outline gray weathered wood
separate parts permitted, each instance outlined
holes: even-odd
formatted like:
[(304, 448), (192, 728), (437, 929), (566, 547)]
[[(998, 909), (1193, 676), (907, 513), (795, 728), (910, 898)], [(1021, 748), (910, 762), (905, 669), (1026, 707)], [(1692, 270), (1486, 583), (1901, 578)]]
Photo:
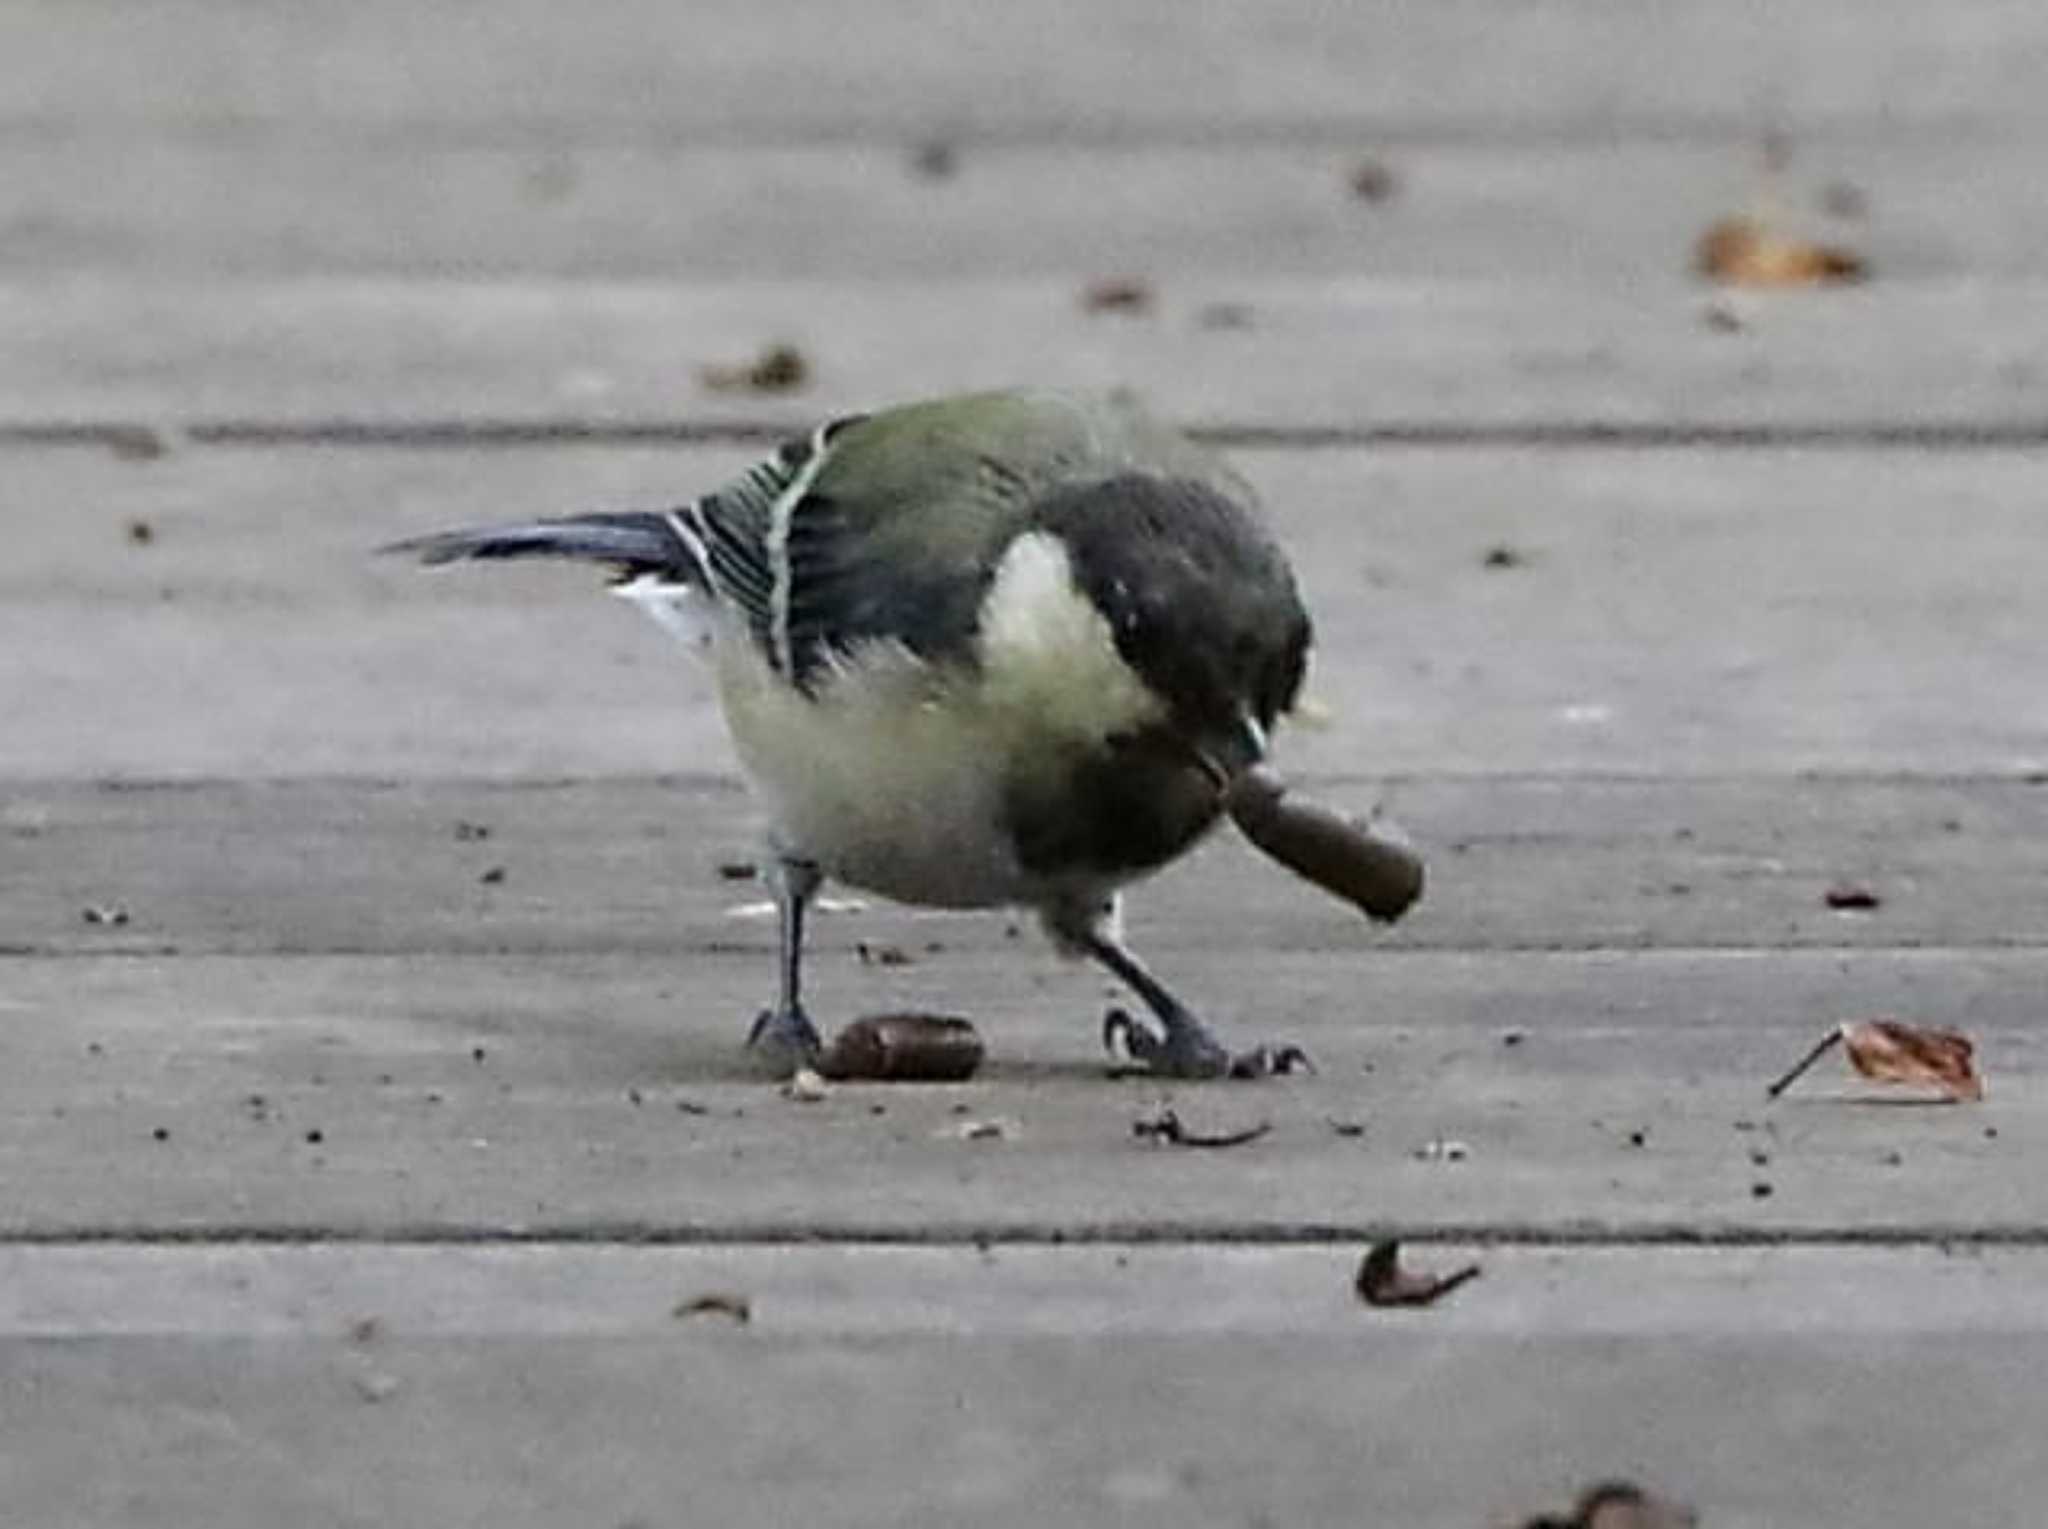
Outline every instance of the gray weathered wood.
[(16, 0), (0, 18), (0, 119), (37, 134), (176, 129), (202, 136), (448, 133), (504, 139), (883, 135), (961, 129), (1045, 136), (1283, 131), (1536, 135), (1704, 132), (1753, 138), (1768, 126), (1854, 126), (1901, 132), (2041, 120), (2048, 26), (2029, 0), (1833, 0), (1763, 8), (1694, 2), (1646, 7), (1603, 0), (1440, 0), (1432, 5), (1065, 0), (967, 9), (945, 0), (699, 0), (684, 8), (649, 0), (610, 3), (571, 22), (542, 0), (417, 6), (386, 0), (335, 11), (180, 0), (164, 3)]
[[(142, 278), (397, 274), (429, 278), (573, 276), (664, 282), (709, 278), (906, 278), (1056, 274), (1079, 280), (1132, 273), (1162, 279), (1205, 273), (1650, 284), (1690, 271), (1696, 240), (1713, 220), (1767, 203), (1793, 231), (1824, 236), (1862, 252), (1881, 281), (2040, 276), (2048, 259), (2048, 203), (2035, 192), (2043, 139), (1868, 138), (1818, 147), (1780, 185), (1768, 186), (1751, 145), (1652, 141), (1564, 145), (1547, 141), (1418, 144), (1382, 153), (1398, 187), (1385, 201), (1367, 203), (1348, 184), (1362, 151), (1351, 146), (999, 147), (963, 151), (956, 172), (940, 182), (918, 175), (902, 147), (838, 143), (765, 149), (670, 145), (575, 149), (264, 137), (226, 142), (85, 137), (0, 139), (0, 166), (11, 208), (0, 272), (69, 275), (92, 270)], [(1821, 188), (1839, 180), (1855, 185), (1871, 209), (1863, 219), (1826, 219), (1819, 210)]]
[[(2048, 579), (2034, 455), (1463, 450), (1239, 451), (1300, 569), (1321, 638), (1311, 689), (1334, 713), (1326, 727), (1288, 732), (1282, 763), (1320, 775), (1461, 771), (1744, 773), (1808, 768), (2013, 773), (2048, 767), (2048, 711), (2039, 681), (2040, 589)], [(386, 539), (469, 521), (672, 501), (710, 488), (760, 448), (700, 450), (189, 450), (142, 462), (93, 451), (10, 452), (0, 499), (10, 537), (0, 568), (0, 775), (569, 774), (730, 770), (705, 670), (578, 569), (420, 569), (368, 553)], [(1518, 568), (1484, 566), (1498, 545), (1526, 559)], [(130, 541), (129, 521), (147, 521), (154, 540)]]
[(1420, 1324), (1441, 1338), (1488, 1339), (1540, 1332), (1547, 1340), (1680, 1333), (1695, 1339), (1742, 1333), (1836, 1339), (1901, 1331), (1929, 1337), (2033, 1333), (2042, 1323), (2048, 1257), (2035, 1248), (1979, 1248), (1964, 1257), (1930, 1247), (1655, 1248), (1416, 1245), (1409, 1257), (1427, 1267), (1482, 1262), (1488, 1282), (1422, 1318), (1362, 1310), (1352, 1292), (1357, 1246), (1007, 1245), (985, 1251), (889, 1246), (627, 1246), (572, 1243), (431, 1247), (375, 1244), (198, 1246), (0, 1244), (0, 1332), (6, 1339), (223, 1338), (342, 1341), (367, 1319), (374, 1327), (353, 1346), (367, 1368), (391, 1341), (596, 1336), (716, 1345), (717, 1316), (679, 1320), (674, 1308), (691, 1295), (723, 1291), (746, 1299), (757, 1339), (772, 1343), (933, 1338), (1139, 1338), (1390, 1334)]
[[(2041, 159), (2048, 15), (2034, 0), (1811, 0), (1795, 7), (1571, 0), (1203, 1), (708, 0), (278, 7), (205, 0), (14, 0), (0, 25), (0, 1518), (99, 1526), (855, 1524), (1514, 1524), (1617, 1472), (1693, 1500), (1713, 1526), (2034, 1524), (2042, 1470), (2048, 916), (2038, 457), (2048, 438)], [(1134, 899), (1133, 939), (1231, 1041), (1298, 1040), (1323, 1071), (1248, 1088), (1108, 1080), (1096, 1035), (1113, 987), (1004, 918), (829, 907), (814, 921), (810, 993), (821, 1023), (899, 1005), (972, 1014), (991, 1047), (983, 1077), (962, 1086), (844, 1086), (800, 1104), (750, 1074), (738, 1037), (771, 986), (758, 884), (719, 876), (753, 832), (703, 677), (570, 570), (425, 575), (363, 555), (382, 538), (493, 515), (672, 501), (733, 471), (774, 431), (884, 399), (1023, 380), (1132, 387), (1247, 449), (1320, 620), (1327, 729), (1288, 738), (1286, 762), (1347, 807), (1385, 795), (1431, 853), (1430, 898), (1385, 934), (1223, 840)], [(1990, 1079), (1981, 1105), (1916, 1105), (1828, 1067), (1768, 1104), (1760, 1086), (1832, 1024), (1879, 1013), (1967, 1030)], [(1872, 257), (1866, 289), (1730, 298), (1687, 274), (1702, 226), (1759, 201)], [(1433, 1313), (1364, 1312), (1348, 1291), (1360, 1241), (1393, 1229), (1436, 1265), (1486, 1241), (1487, 1276)], [(813, 371), (789, 396), (715, 391), (699, 375), (787, 338)], [(1133, 1136), (1167, 1102), (1195, 1129), (1271, 1124), (1251, 1145), (1202, 1153)], [(1111, 274), (1152, 283), (1149, 312), (1087, 314), (1081, 288)], [(710, 1287), (752, 1297), (751, 1325), (670, 1314)], [(1380, 203), (1346, 188), (1367, 154), (1397, 178)], [(1866, 914), (1823, 906), (1837, 879), (1882, 896)]]
[[(2037, 1320), (1960, 1335), (1922, 1319), (1906, 1331), (1620, 1335), (1470, 1334), (1453, 1314), (1336, 1312), (1318, 1333), (1130, 1337), (904, 1336), (805, 1340), (698, 1320), (660, 1336), (319, 1339), (159, 1338), (7, 1343), (0, 1357), (11, 1502), (24, 1522), (143, 1529), (256, 1529), (269, 1524), (533, 1526), (766, 1522), (876, 1529), (964, 1522), (1030, 1529), (1052, 1522), (1176, 1527), (1384, 1522), (1424, 1529), (1465, 1529), (1562, 1509), (1591, 1480), (1625, 1474), (1697, 1506), (1714, 1529), (1905, 1529), (1931, 1523), (2022, 1526), (2042, 1491), (2037, 1379), (2048, 1354)], [(1891, 1267), (1829, 1284), (1845, 1306), (1885, 1287)], [(2004, 1280), (2039, 1291), (2036, 1269), (2005, 1264)], [(1940, 1470), (1927, 1462), (1928, 1419), (1939, 1418)], [(1492, 1276), (1460, 1296), (1468, 1307), (1496, 1295)], [(1138, 1262), (1116, 1279), (1175, 1273)], [(1159, 1283), (1157, 1300), (1201, 1297)]]
[[(121, 789), (21, 781), (0, 788), (9, 876), (0, 886), (0, 946), (31, 953), (526, 952), (671, 954), (681, 972), (697, 957), (744, 950), (765, 973), (773, 920), (734, 912), (764, 897), (757, 885), (724, 879), (718, 863), (754, 854), (756, 816), (734, 783), (638, 780), (531, 785), (407, 780), (403, 782), (204, 783)], [(1374, 932), (1358, 914), (1267, 863), (1228, 833), (1135, 896), (1133, 931), (1156, 949), (1359, 954), (1382, 947), (1469, 948), (2036, 946), (2048, 924), (2048, 886), (2037, 849), (2048, 829), (2048, 787), (2016, 780), (1421, 778), (1389, 786), (1308, 780), (1305, 790), (1356, 810), (1388, 796), (1430, 860), (1431, 886), (1421, 906), (1392, 931)], [(874, 936), (1004, 957), (1003, 918), (876, 914)], [(1868, 886), (1887, 901), (1873, 913), (1845, 914), (1824, 906), (1823, 895), (1838, 880)], [(83, 910), (118, 903), (131, 917), (123, 926), (86, 921)], [(819, 933), (843, 950), (855, 935)]]
[[(1151, 922), (1136, 934), (1177, 988), (1236, 1040), (1292, 1039), (1316, 1055), (1321, 1071), (1258, 1084), (1161, 1085), (1108, 1079), (1096, 1035), (1108, 988), (1093, 971), (1059, 966), (1034, 942), (989, 949), (924, 950), (919, 929), (833, 916), (822, 919), (814, 998), (821, 1024), (901, 1004), (972, 1014), (992, 1051), (984, 1077), (960, 1085), (843, 1084), (821, 1103), (795, 1103), (749, 1075), (740, 1038), (770, 986), (761, 948), (472, 956), (10, 958), (0, 964), (10, 1065), (0, 1088), (0, 1157), (9, 1167), (0, 1233), (15, 1239), (114, 1236), (458, 1241), (480, 1237), (972, 1240), (976, 1237), (1277, 1240), (1399, 1232), (1463, 1238), (2048, 1238), (2048, 1184), (2028, 1169), (2048, 1139), (2038, 996), (2048, 968), (2043, 952), (1475, 952), (1271, 951), (1242, 913), (1237, 935), (1179, 949)], [(1877, 1013), (1964, 1027), (1977, 1041), (1990, 1092), (1980, 1106), (1915, 1105), (1831, 1066), (1772, 1104), (1763, 1086), (1831, 1024)], [(1267, 1137), (1237, 1149), (1198, 1151), (1134, 1139), (1132, 1126), (1166, 1101), (1197, 1131), (1272, 1124)], [(863, 967), (846, 948), (851, 930), (906, 933), (915, 966)], [(1464, 1143), (1462, 1161), (1423, 1157), (1435, 1140)]]
[[(80, 280), (0, 283), (0, 419), (11, 429), (100, 421), (266, 427), (492, 424), (668, 429), (736, 422), (792, 427), (877, 400), (1023, 382), (1140, 388), (1170, 414), (1193, 423), (1298, 431), (1620, 426), (1735, 427), (1765, 435), (1817, 427), (1877, 432), (2020, 430), (2036, 441), (2048, 412), (2048, 306), (2037, 283), (1935, 283), (1723, 300), (1680, 274), (1677, 251), (1668, 276), (1625, 289), (1526, 284), (1189, 278), (1163, 283), (1151, 316), (1085, 313), (1079, 281), (693, 283), (683, 286), (379, 281), (153, 284)], [(750, 361), (772, 340), (798, 343), (812, 368), (808, 385), (785, 396), (707, 389), (702, 369)], [(1244, 327), (1217, 327), (1203, 315), (1218, 303), (1244, 309)], [(1719, 301), (1748, 327), (1720, 333), (1703, 317)]]

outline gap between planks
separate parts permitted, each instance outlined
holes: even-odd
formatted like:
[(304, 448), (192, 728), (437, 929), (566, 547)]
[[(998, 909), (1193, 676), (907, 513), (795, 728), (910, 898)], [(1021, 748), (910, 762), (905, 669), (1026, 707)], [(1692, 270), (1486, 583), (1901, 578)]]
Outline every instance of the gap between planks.
[[(2048, 447), (2048, 417), (2041, 420), (1724, 423), (1640, 422), (1563, 419), (1497, 423), (1415, 419), (1351, 425), (1191, 422), (1188, 434), (1215, 447), (1238, 450), (1454, 449), (1777, 450), (1786, 448), (1934, 452), (2028, 451)], [(771, 419), (643, 420), (578, 417), (369, 419), (341, 417), (306, 421), (269, 421), (241, 418), (198, 419), (170, 425), (118, 418), (0, 423), (0, 449), (86, 448), (149, 457), (176, 448), (270, 449), (304, 447), (495, 449), (532, 447), (767, 446), (802, 432), (788, 422)]]
[(1764, 1226), (1743, 1223), (1478, 1221), (1409, 1223), (1224, 1221), (1213, 1223), (1122, 1221), (1060, 1223), (1029, 1221), (990, 1224), (856, 1223), (690, 1224), (600, 1221), (488, 1226), (454, 1223), (416, 1223), (395, 1225), (262, 1223), (112, 1224), (102, 1227), (0, 1228), (0, 1246), (283, 1247), (318, 1245), (420, 1247), (795, 1247), (950, 1248), (1140, 1246), (1171, 1247), (1287, 1247), (1347, 1245), (1390, 1239), (1413, 1244), (1531, 1249), (2048, 1248), (2048, 1225), (1926, 1222), (1873, 1225), (1823, 1222)]

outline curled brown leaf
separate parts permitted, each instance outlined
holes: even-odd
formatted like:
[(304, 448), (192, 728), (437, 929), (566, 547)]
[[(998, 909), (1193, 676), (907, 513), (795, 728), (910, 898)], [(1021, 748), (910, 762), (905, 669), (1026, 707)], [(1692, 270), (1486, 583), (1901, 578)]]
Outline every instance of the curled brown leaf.
[(1890, 1018), (1843, 1023), (1824, 1035), (1804, 1056), (1766, 1090), (1769, 1097), (1777, 1097), (1830, 1050), (1841, 1045), (1858, 1074), (1877, 1082), (1934, 1086), (1950, 1100), (1981, 1100), (1985, 1088), (1974, 1063), (1974, 1043), (1960, 1031), (1946, 1028), (1913, 1026)]
[(1984, 1092), (1982, 1079), (1974, 1065), (1974, 1044), (1965, 1034), (1953, 1029), (1912, 1026), (1896, 1020), (1874, 1019), (1842, 1025), (1841, 1030), (1848, 1059), (1859, 1074), (1878, 1082), (1932, 1085), (1954, 1100), (1981, 1100)]
[(1695, 264), (1700, 274), (1723, 284), (1758, 287), (1793, 287), (1861, 282), (1869, 276), (1868, 264), (1860, 254), (1841, 246), (1810, 241), (1778, 231), (1754, 215), (1735, 215), (1715, 221), (1702, 235), (1696, 247)]
[(1470, 1263), (1444, 1274), (1407, 1270), (1400, 1265), (1398, 1240), (1384, 1239), (1373, 1244), (1363, 1258), (1355, 1279), (1355, 1289), (1363, 1302), (1376, 1307), (1432, 1305), (1458, 1287), (1478, 1277), (1482, 1271), (1478, 1263)]
[(805, 354), (793, 344), (779, 342), (766, 345), (752, 361), (741, 364), (708, 365), (700, 368), (699, 377), (705, 387), (718, 391), (787, 392), (803, 387), (810, 378), (811, 366)]
[(1155, 291), (1148, 281), (1135, 277), (1107, 277), (1091, 282), (1084, 288), (1081, 299), (1083, 308), (1088, 312), (1137, 314), (1150, 310), (1155, 300)]
[(681, 1300), (673, 1309), (671, 1315), (678, 1320), (709, 1315), (722, 1315), (741, 1325), (751, 1323), (752, 1312), (750, 1299), (742, 1293), (726, 1291), (711, 1291)]
[(1270, 1122), (1263, 1121), (1242, 1130), (1216, 1133), (1197, 1132), (1186, 1127), (1172, 1108), (1162, 1108), (1153, 1115), (1133, 1121), (1132, 1132), (1136, 1138), (1154, 1140), (1191, 1148), (1224, 1148), (1243, 1145), (1261, 1138), (1271, 1130)]
[(1519, 1529), (1693, 1529), (1698, 1523), (1697, 1515), (1691, 1507), (1659, 1495), (1627, 1480), (1613, 1479), (1595, 1483), (1583, 1490), (1567, 1515), (1541, 1514), (1523, 1521)]

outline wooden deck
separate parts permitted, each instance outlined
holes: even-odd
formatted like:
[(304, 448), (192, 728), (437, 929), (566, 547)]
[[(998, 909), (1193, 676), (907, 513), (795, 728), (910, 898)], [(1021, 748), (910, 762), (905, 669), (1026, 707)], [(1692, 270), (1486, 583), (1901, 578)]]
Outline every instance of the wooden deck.
[[(1795, 7), (1443, 0), (1430, 4), (730, 0), (242, 6), (225, 0), (15, 0), (0, 24), (0, 1492), (22, 1525), (1379, 1524), (1464, 1529), (1561, 1508), (1587, 1480), (1630, 1475), (1696, 1504), (1708, 1526), (2032, 1525), (2048, 1481), (2048, 1040), (2048, 550), (2040, 506), (2048, 453), (2048, 11), (2022, 0), (1817, 0)], [(1299, 1039), (1316, 1077), (1176, 1089), (1105, 1077), (1094, 1035), (1110, 990), (1010, 920), (864, 905), (818, 920), (814, 973), (826, 1022), (900, 1003), (973, 1015), (992, 1058), (966, 1086), (846, 1086), (804, 1105), (749, 1077), (738, 1041), (767, 984), (772, 928), (719, 863), (748, 854), (754, 825), (703, 676), (574, 569), (420, 572), (368, 555), (388, 538), (485, 517), (678, 500), (833, 410), (1020, 380), (1135, 390), (1232, 451), (1297, 559), (1322, 638), (1311, 685), (1330, 719), (1285, 740), (1289, 772), (1331, 801), (1388, 805), (1430, 855), (1430, 895), (1409, 923), (1378, 934), (1223, 838), (1133, 900), (1137, 943), (1232, 1035)], [(1769, 1104), (1762, 1085), (1832, 1024), (1883, 1013), (1969, 1031), (1991, 1079), (1981, 1106), (1902, 1106), (1828, 1072)], [(1742, 211), (1857, 250), (1872, 279), (1840, 290), (1721, 291), (1691, 269), (1699, 233)], [(1397, 1232), (1423, 1261), (1477, 1255), (1486, 1276), (1431, 1312), (1367, 1311), (1349, 1285), (1365, 1241)], [(1179, 1151), (1131, 1133), (1165, 1103), (1198, 1127), (1272, 1126), (1240, 1149)], [(720, 384), (774, 342), (798, 347), (808, 375), (788, 392)], [(673, 1314), (706, 1290), (746, 1296), (753, 1320)], [(1868, 912), (1825, 905), (1843, 881), (1879, 895)]]

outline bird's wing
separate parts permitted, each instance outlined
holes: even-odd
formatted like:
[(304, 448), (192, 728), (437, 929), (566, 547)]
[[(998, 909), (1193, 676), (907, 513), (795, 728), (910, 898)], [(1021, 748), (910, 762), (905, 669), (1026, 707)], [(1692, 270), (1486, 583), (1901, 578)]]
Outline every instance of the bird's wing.
[(754, 628), (772, 662), (806, 689), (835, 658), (874, 641), (890, 643), (935, 662), (971, 652), (982, 600), (1003, 548), (1030, 518), (1032, 506), (1056, 488), (1133, 471), (1203, 479), (1250, 498), (1250, 491), (1207, 453), (1119, 399), (1083, 399), (1050, 392), (1005, 392), (963, 396), (894, 408), (827, 427), (798, 474), (761, 513), (760, 560), (749, 570), (752, 590), (767, 586), (765, 620)]

